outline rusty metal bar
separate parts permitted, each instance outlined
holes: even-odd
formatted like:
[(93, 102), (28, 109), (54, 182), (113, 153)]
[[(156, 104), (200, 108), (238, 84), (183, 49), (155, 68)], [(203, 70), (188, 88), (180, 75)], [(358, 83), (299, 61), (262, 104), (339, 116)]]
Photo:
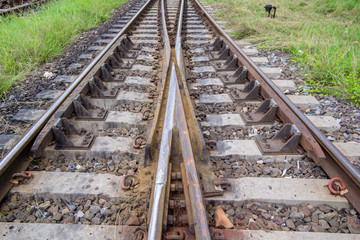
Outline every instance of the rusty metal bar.
[(0, 162), (0, 175), (2, 175), (9, 166), (20, 154), (25, 148), (34, 138), (48, 121), (51, 117), (80, 83), (81, 83), (84, 78), (102, 58), (112, 46), (129, 28), (138, 18), (149, 4), (153, 0), (148, 0), (142, 7), (131, 19), (116, 36), (100, 53), (86, 68), (74, 81), (65, 91), (51, 106), (41, 117), (22, 137)]
[[(184, 192), (186, 191), (190, 199), (190, 207), (187, 203), (187, 207), (192, 215), (188, 217), (194, 222), (194, 228), (196, 239), (211, 239), (203, 199), (201, 189), (198, 178), (192, 146), (188, 128), (186, 120), (185, 113), (180, 92), (179, 86), (177, 83), (176, 90), (176, 101), (175, 120), (176, 126), (179, 130), (179, 135), (182, 153), (184, 160), (184, 165), (186, 179), (183, 182), (187, 184), (184, 188)], [(182, 0), (177, 30), (175, 49), (176, 59), (176, 63), (179, 75), (181, 78), (185, 79), (185, 67), (183, 61), (182, 47), (181, 44), (182, 40), (181, 35), (184, 7), (184, 0)], [(171, 71), (175, 71), (174, 65)]]
[[(179, 135), (181, 146), (182, 154), (184, 159), (184, 163), (187, 186), (184, 186), (184, 191), (188, 191), (190, 198), (190, 207), (188, 204), (186, 208), (191, 208), (192, 218), (194, 222), (194, 227), (196, 239), (211, 239), (206, 214), (205, 206), (203, 200), (202, 194), (195, 163), (195, 160), (190, 139), (189, 132), (186, 121), (186, 119), (179, 88), (179, 86), (177, 83), (176, 88), (175, 125), (179, 130)], [(175, 72), (175, 67), (173, 64), (172, 72)]]
[[(251, 60), (220, 27), (204, 8), (198, 0), (193, 0), (197, 6), (203, 13), (203, 14), (219, 33), (228, 44), (230, 48), (239, 58), (242, 62), (249, 70), (257, 80), (261, 81), (263, 90), (265, 89), (266, 98), (272, 98), (279, 106), (279, 110), (278, 114), (284, 122), (293, 122), (306, 137), (302, 138), (301, 143), (317, 164), (321, 166), (330, 177), (341, 177), (344, 181), (349, 191), (345, 196), (353, 205), (360, 212), (360, 173), (348, 160), (320, 131), (278, 88)], [(326, 151), (319, 157), (320, 150), (324, 150)]]

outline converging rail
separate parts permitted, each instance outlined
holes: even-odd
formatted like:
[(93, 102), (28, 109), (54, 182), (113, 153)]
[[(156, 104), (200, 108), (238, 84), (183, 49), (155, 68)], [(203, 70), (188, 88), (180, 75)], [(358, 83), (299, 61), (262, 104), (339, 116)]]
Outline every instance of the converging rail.
[[(213, 19), (198, 0), (149, 0), (135, 2), (130, 10), (92, 47), (98, 54), (64, 92), (0, 162), (0, 196), (3, 201), (0, 207), (0, 232), (5, 239), (23, 238), (88, 239), (261, 239), (357, 239), (360, 232), (359, 214), (360, 208), (360, 172), (308, 119), (302, 112), (245, 54)], [(277, 174), (274, 169), (282, 163), (287, 166)], [(288, 173), (291, 168), (297, 169), (297, 173)]]

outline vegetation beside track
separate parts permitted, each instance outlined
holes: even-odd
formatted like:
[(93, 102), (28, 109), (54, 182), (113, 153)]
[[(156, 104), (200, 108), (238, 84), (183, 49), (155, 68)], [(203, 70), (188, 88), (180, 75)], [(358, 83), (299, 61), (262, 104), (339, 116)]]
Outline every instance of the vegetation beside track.
[[(280, 49), (291, 52), (294, 60), (306, 68), (307, 83), (313, 87), (310, 91), (328, 95), (334, 95), (359, 106), (360, 102), (360, 0), (319, 0), (313, 1), (301, 0), (212, 0), (204, 0), (211, 4), (214, 4), (218, 10), (216, 16), (227, 21), (227, 27), (233, 31), (231, 37), (250, 41), (257, 44), (259, 48), (274, 49)], [(264, 8), (265, 4), (271, 4), (277, 7), (275, 19), (268, 18)]]
[(22, 79), (39, 65), (47, 62), (60, 54), (67, 44), (75, 40), (82, 32), (92, 28), (105, 21), (111, 17), (113, 10), (120, 6), (128, 0), (63, 0), (52, 2), (40, 8), (37, 12), (29, 13), (22, 17), (11, 16), (0, 18), (0, 96), (4, 97), (11, 86), (14, 82)]

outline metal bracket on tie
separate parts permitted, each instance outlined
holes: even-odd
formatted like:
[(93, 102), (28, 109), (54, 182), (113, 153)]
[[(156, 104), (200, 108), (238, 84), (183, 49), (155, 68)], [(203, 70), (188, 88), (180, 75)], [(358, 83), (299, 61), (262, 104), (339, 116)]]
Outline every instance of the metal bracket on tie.
[(226, 60), (230, 55), (230, 48), (226, 45), (224, 45), (217, 53), (209, 52), (210, 57), (211, 55), (212, 60)]
[(88, 82), (89, 86), (92, 97), (109, 98), (115, 98), (117, 94), (118, 90), (109, 90), (99, 78), (100, 77), (95, 76)]
[(259, 107), (256, 111), (257, 112), (251, 113), (253, 112), (240, 113), (242, 118), (243, 118), (245, 125), (254, 125), (265, 124), (269, 124), (274, 123), (278, 108), (278, 106), (273, 99), (266, 99)]
[(100, 67), (100, 75), (103, 80), (107, 82), (115, 81), (114, 80), (114, 79), (111, 73), (113, 72), (113, 70), (111, 66), (109, 64), (105, 63), (104, 62), (103, 66)]
[(238, 60), (237, 56), (233, 55), (232, 55), (227, 58), (227, 59), (224, 63), (218, 64), (215, 67), (215, 69), (218, 71), (235, 71), (237, 69), (238, 65)]
[(107, 113), (107, 110), (101, 109), (103, 108), (98, 108), (92, 105), (89, 101), (84, 95), (80, 94), (74, 99), (73, 104), (74, 110), (76, 114), (76, 118), (84, 120), (84, 119), (89, 120), (104, 120)]
[(140, 46), (134, 44), (130, 38), (126, 35), (125, 36), (122, 41), (122, 42), (125, 46), (128, 49), (139, 50), (141, 49)]
[(239, 67), (233, 75), (234, 76), (229, 77), (226, 75), (221, 75), (220, 77), (225, 85), (232, 84), (241, 84), (245, 83), (246, 79), (247, 79), (248, 71), (246, 67), (244, 66), (240, 67)]
[(234, 102), (240, 102), (250, 100), (255, 100), (259, 98), (260, 87), (260, 83), (256, 80), (252, 80), (246, 85), (244, 89), (235, 93), (231, 93), (231, 95), (230, 95)]
[(116, 50), (117, 54), (119, 54), (120, 57), (130, 59), (135, 59), (137, 57), (137, 53), (133, 52), (129, 52), (126, 48), (124, 44), (121, 44), (117, 46)]
[(60, 118), (52, 129), (53, 136), (56, 142), (56, 144), (55, 149), (74, 148), (89, 148), (95, 137), (94, 137), (92, 133), (88, 132), (86, 132), (82, 134), (65, 118)]
[(205, 46), (205, 51), (218, 51), (225, 45), (222, 37), (217, 37), (213, 43), (209, 46)]
[(264, 138), (262, 139), (257, 139), (256, 141), (259, 146), (262, 153), (267, 154), (285, 154), (296, 153), (296, 151), (297, 147), (300, 142), (302, 134), (301, 133), (295, 125), (291, 124), (285, 124), (280, 130), (272, 139), (268, 140)]
[(113, 53), (110, 57), (110, 65), (114, 68), (119, 68), (123, 62), (117, 53)]

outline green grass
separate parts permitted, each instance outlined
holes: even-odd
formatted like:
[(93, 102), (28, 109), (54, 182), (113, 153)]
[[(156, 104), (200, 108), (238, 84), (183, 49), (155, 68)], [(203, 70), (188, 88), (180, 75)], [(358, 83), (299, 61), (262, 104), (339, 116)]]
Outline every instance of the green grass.
[(28, 74), (36, 69), (36, 67), (49, 61), (60, 54), (64, 48), (84, 31), (88, 30), (109, 19), (112, 15), (113, 9), (117, 8), (128, 0), (61, 0), (52, 2), (44, 6), (37, 13), (29, 13), (22, 17), (11, 16), (0, 18), (0, 95), (4, 96), (13, 83), (22, 79)]
[[(304, 73), (307, 78), (307, 83), (315, 87), (312, 91), (327, 95), (334, 95), (359, 106), (360, 102), (360, 0), (317, 0), (313, 1), (307, 0), (263, 0), (205, 0), (209, 3), (215, 4), (219, 10), (217, 18), (225, 19), (229, 28), (234, 30), (230, 37), (247, 40), (257, 44), (259, 48), (274, 49), (279, 49), (291, 52), (294, 60), (308, 69)], [(264, 7), (267, 3), (277, 6), (276, 19), (267, 18)]]

